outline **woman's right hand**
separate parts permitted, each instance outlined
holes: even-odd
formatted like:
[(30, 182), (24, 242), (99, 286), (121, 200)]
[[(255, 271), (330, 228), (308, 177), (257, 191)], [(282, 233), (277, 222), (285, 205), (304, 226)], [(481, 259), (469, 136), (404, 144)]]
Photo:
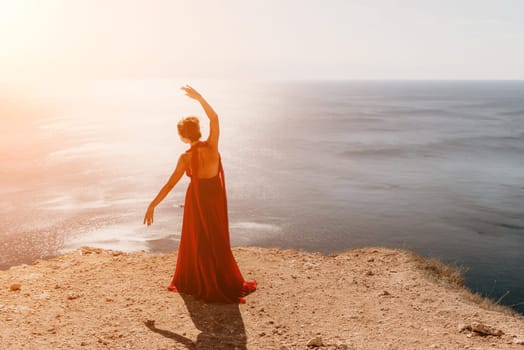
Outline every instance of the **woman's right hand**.
[(183, 90), (187, 96), (198, 101), (200, 101), (202, 98), (201, 94), (189, 85), (186, 85), (180, 88)]
[(150, 205), (147, 210), (144, 218), (144, 222), (142, 222), (148, 226), (149, 226), (153, 223), (154, 213), (154, 207)]

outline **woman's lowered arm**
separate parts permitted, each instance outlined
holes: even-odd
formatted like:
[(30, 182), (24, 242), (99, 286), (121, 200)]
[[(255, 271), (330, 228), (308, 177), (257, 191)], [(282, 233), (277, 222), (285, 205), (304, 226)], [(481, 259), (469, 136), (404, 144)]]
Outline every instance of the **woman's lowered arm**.
[(154, 213), (155, 208), (167, 195), (175, 186), (183, 175), (186, 168), (186, 162), (183, 154), (178, 159), (177, 165), (174, 171), (170, 177), (167, 182), (161, 189), (157, 195), (149, 205), (145, 215), (143, 223), (148, 226), (153, 223)]

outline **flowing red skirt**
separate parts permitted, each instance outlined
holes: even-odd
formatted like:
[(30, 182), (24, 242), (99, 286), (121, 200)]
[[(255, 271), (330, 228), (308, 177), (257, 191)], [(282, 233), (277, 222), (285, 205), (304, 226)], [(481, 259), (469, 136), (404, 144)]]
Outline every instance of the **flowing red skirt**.
[[(256, 289), (256, 282), (245, 281), (232, 254), (230, 243), (227, 204), (224, 176), (221, 161), (219, 165), (219, 172), (215, 177), (207, 179), (197, 179), (197, 165), (192, 161), (193, 171), (190, 183), (186, 191), (183, 220), (181, 236), (175, 273), (169, 289), (192, 295), (207, 302), (244, 303), (243, 297)], [(192, 158), (196, 160), (195, 153)]]

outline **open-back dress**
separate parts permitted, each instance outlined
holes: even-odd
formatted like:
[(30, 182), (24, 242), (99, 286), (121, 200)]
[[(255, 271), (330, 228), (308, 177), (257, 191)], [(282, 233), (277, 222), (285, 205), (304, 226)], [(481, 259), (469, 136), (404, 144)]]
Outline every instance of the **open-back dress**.
[(176, 291), (192, 295), (207, 302), (244, 303), (244, 296), (256, 290), (256, 281), (245, 281), (231, 252), (225, 180), (222, 164), (219, 156), (219, 171), (213, 178), (199, 178), (198, 152), (201, 147), (208, 147), (207, 142), (197, 142), (186, 152), (191, 154), (191, 170), (185, 170), (191, 180), (186, 192), (181, 236), (175, 272), (169, 290)]

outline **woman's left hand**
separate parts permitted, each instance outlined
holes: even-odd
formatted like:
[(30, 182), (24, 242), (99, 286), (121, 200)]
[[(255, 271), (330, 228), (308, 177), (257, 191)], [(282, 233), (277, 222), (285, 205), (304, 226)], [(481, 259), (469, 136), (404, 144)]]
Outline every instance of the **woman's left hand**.
[(149, 226), (153, 223), (154, 213), (154, 207), (150, 206), (149, 206), (147, 210), (144, 218), (144, 222), (142, 222), (148, 226)]

